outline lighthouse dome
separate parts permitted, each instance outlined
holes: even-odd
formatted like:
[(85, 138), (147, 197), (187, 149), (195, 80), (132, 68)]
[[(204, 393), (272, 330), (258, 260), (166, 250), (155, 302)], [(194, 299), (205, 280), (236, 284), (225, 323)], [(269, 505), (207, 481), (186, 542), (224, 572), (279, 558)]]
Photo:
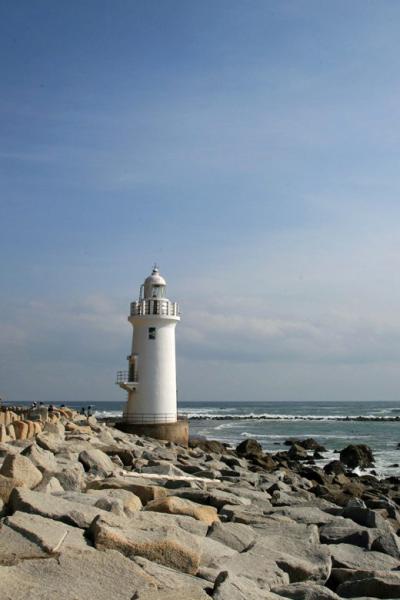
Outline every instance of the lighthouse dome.
[(164, 297), (165, 293), (166, 282), (164, 278), (160, 275), (158, 267), (155, 266), (152, 271), (151, 275), (146, 278), (144, 284), (144, 298), (159, 297), (157, 298)]

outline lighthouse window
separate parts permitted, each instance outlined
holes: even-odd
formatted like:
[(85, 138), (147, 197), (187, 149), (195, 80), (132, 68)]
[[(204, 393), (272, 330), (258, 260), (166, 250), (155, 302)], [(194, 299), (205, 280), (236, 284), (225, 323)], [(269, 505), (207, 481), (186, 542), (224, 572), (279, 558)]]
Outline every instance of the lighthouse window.
[(154, 327), (150, 327), (148, 331), (149, 335), (149, 339), (152, 340), (156, 339), (156, 328)]

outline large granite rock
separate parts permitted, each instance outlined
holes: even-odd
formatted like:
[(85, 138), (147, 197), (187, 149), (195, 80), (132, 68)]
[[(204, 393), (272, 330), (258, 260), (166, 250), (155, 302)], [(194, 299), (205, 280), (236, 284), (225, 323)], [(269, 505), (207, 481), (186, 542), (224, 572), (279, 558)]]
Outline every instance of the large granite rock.
[(263, 449), (260, 443), (256, 440), (251, 438), (243, 441), (237, 445), (236, 450), (237, 454), (241, 456), (252, 455), (263, 455)]
[(374, 573), (360, 573), (357, 579), (350, 580), (340, 585), (337, 589), (337, 593), (343, 598), (353, 598), (363, 596), (367, 596), (375, 598), (392, 599), (400, 598), (400, 574), (396, 572), (377, 571)]
[(86, 484), (85, 479), (85, 473), (82, 464), (78, 462), (75, 463), (71, 461), (70, 462), (61, 466), (59, 464), (59, 470), (53, 474), (58, 480), (63, 489), (67, 491), (79, 491), (85, 488)]
[(330, 544), (337, 544), (344, 543), (359, 546), (363, 548), (370, 549), (375, 537), (372, 530), (359, 525), (350, 519), (346, 519), (336, 520), (324, 525), (320, 529), (320, 539), (321, 543)]
[(10, 516), (5, 519), (5, 524), (12, 529), (35, 543), (43, 550), (47, 553), (51, 554), (67, 550), (88, 550), (90, 548), (82, 530), (51, 519), (45, 518), (41, 516), (17, 511), (14, 515)]
[(213, 592), (212, 596), (214, 600), (282, 600), (282, 596), (279, 596), (269, 591), (268, 587), (260, 587), (259, 583), (248, 578), (235, 575), (226, 571), (222, 571), (215, 580)]
[(110, 477), (103, 480), (98, 480), (88, 483), (87, 488), (99, 490), (108, 489), (124, 489), (130, 491), (139, 497), (144, 506), (148, 502), (168, 495), (168, 491), (163, 487), (156, 485), (149, 479), (148, 480), (135, 477)]
[(36, 444), (32, 444), (22, 451), (21, 455), (26, 456), (40, 471), (44, 472), (48, 472), (52, 473), (58, 470), (57, 462), (53, 453), (49, 451), (42, 448)]
[(239, 552), (242, 552), (250, 547), (256, 539), (256, 534), (253, 528), (240, 523), (225, 523), (215, 522), (208, 531), (207, 536)]
[(296, 600), (341, 600), (339, 596), (328, 588), (309, 582), (305, 582), (303, 583), (298, 583), (287, 585), (274, 587), (273, 591), (281, 597)]
[(141, 556), (150, 560), (186, 573), (193, 574), (197, 572), (200, 562), (200, 550), (195, 537), (177, 527), (158, 527), (153, 530), (138, 529), (130, 524), (113, 526), (105, 519), (100, 517), (95, 519), (90, 528), (90, 533), (96, 548), (102, 550), (110, 549), (117, 550), (127, 557), (132, 559), (137, 556)]
[(0, 470), (0, 474), (6, 477), (13, 478), (23, 482), (25, 486), (31, 489), (38, 485), (42, 479), (42, 474), (36, 466), (26, 457), (21, 454), (16, 455), (12, 454), (6, 456), (2, 466)]
[(25, 600), (29, 599), (52, 600), (88, 600), (94, 598), (98, 600), (132, 600), (138, 592), (143, 589), (152, 590), (153, 598), (157, 598), (157, 587), (152, 578), (143, 571), (140, 567), (124, 557), (120, 553), (112, 551), (104, 552), (85, 552), (63, 553), (60, 557), (43, 560), (25, 560), (13, 566), (1, 566), (1, 587), (0, 596), (1, 600)]
[(341, 450), (340, 455), (340, 461), (348, 467), (352, 469), (358, 467), (365, 468), (372, 467), (374, 463), (374, 457), (371, 449), (367, 445), (361, 444), (357, 445), (351, 444)]
[(55, 454), (61, 451), (63, 444), (64, 440), (60, 436), (50, 433), (43, 431), (36, 436), (36, 443), (42, 448), (51, 452)]
[[(215, 489), (200, 490), (198, 489), (185, 488), (183, 489), (174, 490), (174, 495), (191, 500), (196, 503), (214, 506), (217, 510), (221, 510), (226, 505), (233, 505), (250, 506), (252, 503), (250, 499), (238, 496), (228, 491), (215, 488)], [(266, 499), (266, 507), (268, 506), (268, 502)]]
[(288, 455), (290, 459), (295, 460), (304, 460), (308, 458), (308, 453), (306, 449), (301, 446), (297, 444), (293, 444), (290, 448), (288, 452)]
[(310, 502), (308, 505), (303, 505), (280, 507), (274, 511), (274, 514), (281, 514), (289, 517), (298, 523), (307, 524), (314, 524), (320, 526), (337, 521), (337, 516), (333, 515), (322, 510)]
[(395, 558), (396, 559), (400, 559), (400, 539), (398, 535), (393, 532), (389, 531), (381, 531), (374, 540), (371, 547), (372, 550), (385, 553)]
[(50, 474), (45, 473), (42, 480), (39, 485), (35, 487), (35, 491), (44, 493), (49, 494), (56, 494), (65, 491), (58, 479)]
[(106, 476), (111, 474), (115, 469), (115, 465), (107, 454), (98, 449), (93, 448), (89, 448), (80, 452), (79, 456), (79, 460), (83, 465), (86, 471), (102, 476)]
[(309, 580), (321, 584), (325, 583), (329, 577), (331, 570), (331, 559), (329, 546), (308, 543), (290, 536), (283, 538), (280, 536), (269, 535), (257, 540), (250, 552), (266, 558), (274, 560), (281, 570), (287, 573), (291, 583)]
[(117, 499), (122, 500), (123, 508), (127, 516), (131, 516), (142, 509), (142, 503), (139, 497), (131, 492), (123, 489), (109, 489), (107, 488), (102, 490), (97, 490), (91, 489), (87, 491), (87, 496), (94, 496), (98, 498), (104, 498)]
[(56, 496), (41, 493), (22, 488), (15, 488), (11, 494), (10, 499), (10, 505), (14, 511), (20, 511), (40, 515), (44, 517), (65, 523), (77, 527), (84, 528), (88, 528), (97, 515), (106, 514), (102, 509), (76, 502), (72, 502)]
[[(0, 573), (2, 572), (3, 566), (9, 566), (17, 564), (22, 560), (47, 558), (49, 556), (48, 552), (41, 547), (33, 540), (26, 537), (26, 536), (10, 527), (6, 523), (2, 523), (0, 529)], [(2, 596), (3, 589), (1, 584), (0, 589), (0, 598), (7, 598), (6, 596)]]
[(226, 571), (239, 580), (242, 580), (240, 586), (243, 590), (248, 585), (249, 581), (254, 582), (259, 589), (269, 590), (274, 585), (289, 583), (289, 575), (279, 567), (273, 557), (270, 556), (268, 550), (255, 544), (250, 550), (242, 553), (237, 553), (221, 565), (221, 571)]
[(6, 477), (0, 474), (0, 498), (5, 504), (8, 503), (11, 494), (14, 488), (19, 487), (26, 487), (24, 481), (10, 477)]
[[(155, 582), (160, 593), (160, 589), (171, 592), (186, 591), (186, 597), (182, 600), (192, 600), (192, 594), (199, 594), (200, 590), (210, 589), (210, 583), (205, 579), (175, 570), (142, 557), (134, 557), (134, 562), (141, 567), (146, 574), (150, 576)], [(209, 600), (209, 596), (200, 595), (200, 597)]]
[(186, 515), (210, 525), (219, 521), (216, 507), (200, 505), (187, 499), (171, 496), (168, 497), (157, 499), (146, 504), (145, 511), (150, 511), (174, 514)]
[(400, 567), (400, 561), (386, 554), (379, 552), (366, 550), (357, 546), (342, 543), (337, 545), (329, 545), (332, 557), (332, 562), (334, 567), (340, 567), (349, 569), (372, 570), (391, 570)]

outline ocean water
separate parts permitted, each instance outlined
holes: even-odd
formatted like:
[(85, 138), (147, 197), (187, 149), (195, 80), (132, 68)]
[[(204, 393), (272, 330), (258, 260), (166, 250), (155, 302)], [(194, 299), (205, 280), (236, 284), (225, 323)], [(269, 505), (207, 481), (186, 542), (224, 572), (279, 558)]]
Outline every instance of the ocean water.
[[(179, 403), (179, 411), (186, 414), (190, 420), (190, 433), (235, 445), (242, 440), (248, 437), (256, 438), (267, 451), (274, 452), (286, 449), (283, 442), (289, 438), (300, 438), (313, 437), (328, 449), (324, 461), (316, 461), (321, 465), (337, 457), (336, 452), (350, 443), (364, 443), (371, 447), (376, 458), (375, 469), (379, 476), (400, 475), (400, 467), (391, 465), (400, 464), (400, 449), (396, 447), (400, 440), (400, 402), (328, 402), (320, 403), (280, 402), (244, 403), (210, 402), (196, 403)], [(100, 417), (117, 417), (122, 415), (123, 402), (93, 403), (94, 414)], [(69, 402), (69, 406), (80, 408), (81, 404)]]

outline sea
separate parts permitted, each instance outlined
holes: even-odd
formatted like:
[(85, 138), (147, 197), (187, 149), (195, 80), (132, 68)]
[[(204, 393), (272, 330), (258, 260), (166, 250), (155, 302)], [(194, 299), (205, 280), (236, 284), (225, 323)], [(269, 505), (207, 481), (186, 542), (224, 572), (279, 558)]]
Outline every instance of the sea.
[[(350, 443), (367, 444), (373, 451), (375, 458), (375, 472), (381, 477), (393, 475), (400, 476), (400, 402), (285, 402), (251, 402), (206, 401), (197, 403), (183, 402), (179, 403), (179, 412), (189, 418), (191, 435), (200, 436), (221, 441), (234, 446), (246, 438), (255, 438), (260, 442), (265, 450), (271, 453), (288, 449), (284, 444), (285, 440), (313, 437), (327, 449), (323, 460), (316, 461), (319, 466), (338, 458), (337, 452)], [(92, 405), (93, 413), (99, 417), (121, 417), (124, 402), (99, 402)], [(68, 406), (81, 409), (82, 403), (69, 402)]]

